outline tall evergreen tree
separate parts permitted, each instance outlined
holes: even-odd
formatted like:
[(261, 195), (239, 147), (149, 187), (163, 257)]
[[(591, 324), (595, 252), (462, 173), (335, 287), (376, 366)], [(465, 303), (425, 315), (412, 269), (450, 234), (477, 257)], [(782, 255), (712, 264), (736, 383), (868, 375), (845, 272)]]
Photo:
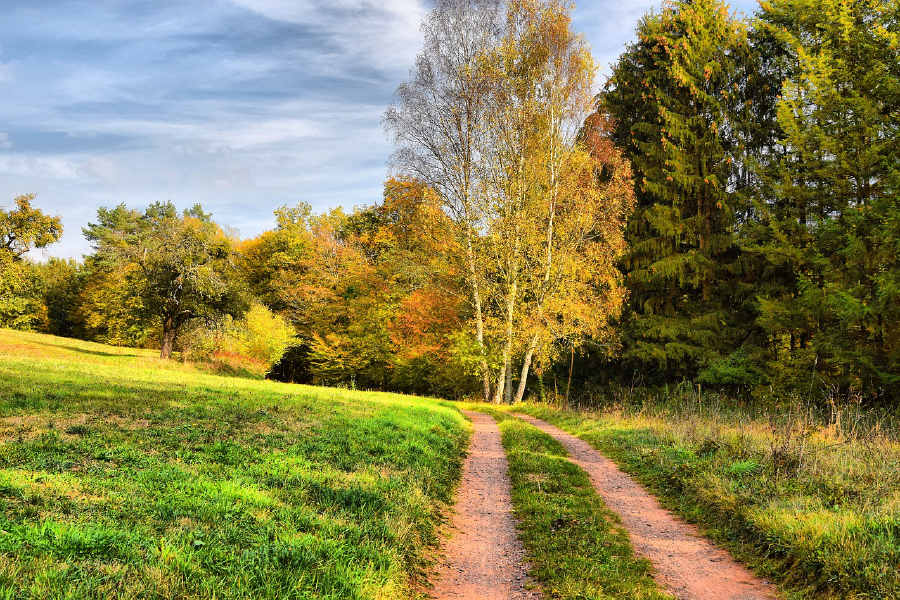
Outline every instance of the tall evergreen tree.
[(897, 172), (900, 156), (900, 6), (896, 1), (777, 0), (763, 4), (759, 29), (780, 44), (792, 69), (785, 82), (777, 108), (785, 153), (764, 175), (774, 197), (765, 214), (770, 236), (764, 250), (770, 262), (789, 264), (793, 272), (792, 287), (781, 294), (761, 296), (759, 322), (772, 338), (771, 368), (781, 372), (785, 385), (807, 382), (814, 367), (827, 382), (843, 387), (897, 393), (900, 388), (900, 268), (897, 240), (900, 204)]
[(657, 379), (691, 377), (723, 360), (744, 338), (749, 317), (743, 305), (745, 291), (738, 284), (744, 266), (736, 235), (737, 216), (746, 211), (743, 195), (736, 193), (739, 159), (743, 152), (735, 118), (748, 60), (748, 42), (745, 24), (728, 14), (727, 6), (719, 0), (699, 0), (667, 4), (661, 13), (646, 15), (637, 27), (638, 40), (624, 52), (600, 101), (600, 108), (616, 121), (615, 139), (633, 162), (638, 207), (629, 223), (627, 232), (631, 248), (624, 262), (631, 298), (623, 333), (626, 364)]

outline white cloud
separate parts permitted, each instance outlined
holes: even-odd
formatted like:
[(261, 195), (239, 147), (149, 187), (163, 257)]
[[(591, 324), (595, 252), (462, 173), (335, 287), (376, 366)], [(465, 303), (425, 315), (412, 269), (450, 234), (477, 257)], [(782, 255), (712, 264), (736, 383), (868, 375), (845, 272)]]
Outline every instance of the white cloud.
[(0, 82), (8, 82), (13, 80), (14, 76), (14, 72), (15, 62), (11, 61), (6, 63), (0, 62)]
[(235, 4), (275, 20), (312, 27), (335, 45), (347, 60), (389, 71), (408, 68), (421, 45), (420, 23), (428, 11), (425, 3), (420, 0), (230, 0)]
[(0, 149), (8, 149), (12, 147), (13, 143), (9, 139), (8, 134), (0, 132)]
[(121, 164), (107, 158), (98, 157), (91, 158), (75, 168), (75, 170), (89, 178), (95, 180), (105, 183), (117, 183), (122, 179), (123, 169)]
[(52, 180), (66, 180), (76, 178), (78, 174), (76, 170), (72, 168), (68, 161), (60, 157), (46, 157), (39, 159), (32, 156), (19, 157), (11, 156), (4, 160), (0, 158), (0, 174), (7, 176), (44, 178)]

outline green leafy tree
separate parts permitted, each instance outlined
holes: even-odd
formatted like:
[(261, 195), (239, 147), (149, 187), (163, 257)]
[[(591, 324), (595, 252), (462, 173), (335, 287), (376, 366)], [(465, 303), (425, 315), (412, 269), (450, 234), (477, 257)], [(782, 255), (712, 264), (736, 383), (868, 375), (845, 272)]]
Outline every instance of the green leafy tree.
[(156, 319), (145, 310), (144, 299), (134, 291), (144, 289), (143, 275), (139, 266), (131, 262), (121, 262), (101, 261), (97, 255), (87, 256), (82, 272), (82, 283), (73, 317), (77, 337), (115, 346), (136, 347), (154, 346), (161, 335), (159, 325)]
[(46, 262), (35, 266), (38, 272), (43, 285), (43, 299), (47, 314), (47, 333), (54, 335), (66, 337), (76, 337), (79, 332), (79, 325), (76, 313), (79, 306), (79, 300), (84, 287), (85, 275), (82, 265), (73, 259), (64, 259), (52, 257)]
[(143, 213), (127, 209), (124, 204), (112, 209), (101, 208), (98, 212), (98, 223), (88, 225), (83, 232), (94, 248), (96, 257), (100, 264), (108, 268), (127, 269), (133, 273), (129, 295), (140, 299), (140, 311), (145, 319), (156, 320), (161, 328), (160, 357), (166, 359), (170, 357), (178, 336), (189, 321), (199, 318), (214, 319), (226, 314), (239, 317), (248, 307), (248, 300), (236, 262), (235, 243), (198, 205), (179, 214), (171, 202), (153, 204)]
[(41, 210), (31, 207), (35, 194), (27, 194), (15, 198), (15, 208), (10, 209), (0, 208), (0, 326), (18, 329), (40, 329), (46, 327), (47, 321), (46, 309), (42, 299), (43, 287), (39, 269), (24, 255), (31, 250), (43, 248), (59, 239), (62, 234), (61, 218), (45, 215)]
[(59, 239), (63, 231), (60, 217), (53, 217), (46, 215), (40, 210), (32, 207), (31, 203), (35, 198), (35, 194), (27, 194), (15, 198), (16, 209), (0, 210), (0, 247), (15, 259), (19, 259), (30, 250), (43, 248)]

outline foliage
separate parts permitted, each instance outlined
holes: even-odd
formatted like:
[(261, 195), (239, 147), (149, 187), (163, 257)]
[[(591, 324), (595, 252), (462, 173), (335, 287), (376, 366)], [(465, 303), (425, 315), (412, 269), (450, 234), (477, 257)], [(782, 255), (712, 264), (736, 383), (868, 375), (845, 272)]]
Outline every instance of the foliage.
[(28, 260), (14, 260), (9, 253), (0, 251), (0, 327), (24, 330), (34, 330), (43, 328), (46, 323), (46, 308), (43, 304), (41, 295), (42, 289), (42, 283), (38, 272), (34, 264)]
[(35, 248), (40, 249), (57, 241), (62, 235), (61, 217), (50, 217), (38, 209), (32, 208), (31, 203), (35, 198), (35, 194), (27, 194), (15, 198), (16, 208), (7, 210), (0, 209), (0, 252), (5, 252), (9, 254), (15, 259), (19, 259), (25, 254)]
[(900, 20), (896, 3), (873, 1), (847, 3), (836, 0), (779, 0), (762, 3), (757, 19), (749, 23), (730, 16), (719, 0), (668, 3), (660, 13), (645, 16), (638, 26), (638, 40), (623, 52), (600, 102), (600, 114), (608, 112), (615, 122), (614, 140), (634, 165), (638, 207), (628, 225), (629, 252), (623, 264), (630, 293), (630, 309), (620, 324), (624, 346), (623, 360), (611, 360), (590, 378), (624, 382), (640, 378), (655, 384), (690, 379), (727, 389), (779, 390), (781, 394), (807, 388), (820, 397), (825, 389), (866, 390), (866, 395), (897, 398), (898, 337), (897, 188)]
[(626, 340), (625, 361), (638, 369), (690, 377), (722, 353), (739, 335), (749, 317), (730, 308), (742, 306), (741, 288), (735, 276), (742, 271), (735, 224), (742, 211), (741, 197), (732, 186), (741, 152), (736, 134), (734, 111), (747, 54), (746, 26), (728, 14), (726, 5), (719, 0), (668, 3), (661, 13), (644, 16), (637, 28), (638, 40), (623, 53), (601, 98), (600, 111), (608, 112), (616, 122), (615, 139), (633, 163), (638, 206), (627, 227), (629, 250), (624, 262), (630, 294), (631, 311), (624, 323)]
[(190, 320), (202, 317), (213, 318), (228, 314), (235, 316), (242, 314), (247, 305), (234, 255), (234, 241), (197, 205), (179, 216), (172, 202), (151, 204), (143, 214), (120, 205), (113, 209), (98, 209), (98, 222), (84, 229), (84, 234), (94, 247), (98, 265), (114, 273), (126, 272), (129, 282), (127, 293), (139, 301), (136, 306), (145, 322), (153, 320), (161, 324), (161, 358), (169, 358), (182, 327)]
[(79, 338), (116, 346), (145, 347), (158, 343), (160, 333), (158, 320), (148, 319), (143, 297), (136, 292), (144, 285), (140, 268), (132, 263), (103, 265), (95, 255), (87, 259), (84, 267), (85, 275), (74, 315)]
[(7, 210), (0, 206), (0, 327), (28, 330), (47, 328), (47, 309), (43, 301), (43, 283), (38, 268), (24, 256), (30, 250), (44, 247), (58, 240), (62, 233), (61, 218), (46, 216), (40, 209), (32, 208), (31, 203), (35, 197), (34, 193), (15, 198), (16, 208)]
[(76, 317), (80, 296), (84, 286), (85, 274), (82, 266), (74, 259), (62, 259), (51, 257), (44, 263), (36, 265), (37, 270), (43, 285), (43, 301), (47, 311), (47, 324), (44, 332), (59, 336), (74, 337), (79, 333), (79, 324)]
[(774, 381), (789, 386), (815, 369), (827, 384), (896, 395), (900, 392), (897, 370), (900, 365), (900, 296), (897, 246), (899, 217), (897, 167), (900, 156), (897, 140), (900, 93), (900, 11), (895, 3), (872, 1), (851, 3), (824, 0), (813, 2), (777, 1), (764, 4), (757, 27), (778, 44), (780, 62), (795, 65), (786, 78), (777, 103), (777, 118), (784, 154), (763, 172), (763, 181), (771, 191), (764, 213), (767, 229), (757, 237), (757, 250), (773, 267), (790, 269), (782, 287), (760, 292), (758, 323), (771, 342), (765, 359), (781, 368), (782, 376)]
[(398, 86), (394, 101), (385, 112), (384, 120), (397, 148), (391, 160), (396, 169), (435, 191), (450, 219), (451, 227), (464, 267), (466, 297), (470, 304), (472, 334), (477, 352), (477, 365), (483, 398), (486, 402), (491, 396), (491, 376), (485, 334), (487, 302), (482, 260), (483, 249), (480, 240), (487, 189), (482, 181), (485, 169), (480, 157), (491, 149), (485, 141), (485, 121), (490, 101), (486, 74), (481, 66), (484, 56), (496, 45), (501, 35), (504, 3), (496, 0), (438, 0), (422, 24), (424, 44), (407, 81)]
[(277, 227), (243, 243), (232, 239), (197, 207), (179, 215), (170, 203), (152, 205), (146, 212), (100, 209), (100, 222), (85, 231), (97, 251), (84, 265), (29, 262), (25, 252), (59, 238), (59, 220), (32, 207), (33, 195), (16, 198), (16, 209), (0, 211), (0, 325), (141, 347), (160, 339), (161, 354), (169, 355), (184, 327), (239, 318), (253, 297), (297, 329), (297, 342), (270, 371), (283, 380), (461, 396), (479, 392), (483, 399), (514, 401), (531, 391), (612, 384), (664, 386), (692, 380), (708, 388), (788, 396), (800, 389), (821, 400), (829, 389), (863, 393), (870, 402), (900, 399), (900, 66), (900, 10), (896, 1), (774, 0), (764, 2), (753, 20), (732, 16), (723, 0), (673, 1), (643, 17), (600, 96), (592, 97), (595, 70), (588, 46), (571, 28), (572, 3), (564, 0), (437, 0), (423, 23), (423, 49), (383, 118), (396, 147), (382, 202), (316, 215), (308, 204), (276, 210)]
[(456, 409), (438, 402), (407, 396), (343, 391), (206, 375), (190, 365), (156, 359), (150, 351), (124, 349), (43, 335), (0, 331), (0, 530), (0, 596), (17, 598), (298, 598), (418, 598), (413, 589), (438, 541), (437, 525), (460, 475), (468, 425)]
[(584, 39), (571, 31), (571, 3), (561, 1), (457, 2), (439, 2), (424, 24), (425, 44), (408, 81), (398, 88), (396, 100), (384, 117), (398, 147), (393, 160), (399, 171), (419, 178), (436, 193), (451, 222), (471, 308), (470, 330), (478, 351), (484, 399), (513, 400), (513, 369), (520, 371), (517, 399), (523, 395), (533, 357), (548, 361), (558, 340), (606, 334), (608, 315), (616, 313), (624, 297), (612, 264), (622, 248), (621, 227), (631, 199), (628, 167), (610, 144), (600, 153), (602, 121), (593, 123), (584, 139), (579, 136), (592, 103), (593, 62)]
[(187, 342), (182, 344), (183, 356), (193, 362), (203, 361), (211, 363), (224, 371), (249, 373), (252, 377), (263, 378), (282, 358), (287, 350), (296, 343), (296, 331), (281, 316), (274, 314), (263, 305), (255, 304), (238, 320), (227, 314), (221, 322), (209, 324), (199, 323), (187, 336)]
[(282, 372), (302, 381), (363, 388), (388, 389), (459, 396), (471, 392), (470, 377), (453, 356), (452, 334), (461, 327), (463, 304), (457, 295), (460, 283), (449, 223), (437, 206), (433, 193), (419, 181), (394, 177), (385, 183), (384, 200), (378, 205), (358, 208), (349, 215), (339, 211), (314, 216), (306, 205), (278, 210), (278, 228), (243, 244), (243, 267), (255, 293), (298, 330), (298, 345), (274, 371), (278, 377)]

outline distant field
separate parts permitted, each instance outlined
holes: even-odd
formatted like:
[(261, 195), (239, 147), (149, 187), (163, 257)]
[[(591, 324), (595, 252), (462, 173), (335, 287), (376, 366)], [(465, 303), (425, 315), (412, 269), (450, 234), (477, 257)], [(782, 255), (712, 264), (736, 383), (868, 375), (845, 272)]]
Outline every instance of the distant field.
[(469, 427), (452, 405), (420, 398), (289, 385), (208, 375), (185, 364), (160, 362), (153, 352), (118, 348), (49, 336), (0, 330), (0, 598), (411, 598), (429, 546), (436, 541), (437, 511), (448, 501), (458, 478)]

